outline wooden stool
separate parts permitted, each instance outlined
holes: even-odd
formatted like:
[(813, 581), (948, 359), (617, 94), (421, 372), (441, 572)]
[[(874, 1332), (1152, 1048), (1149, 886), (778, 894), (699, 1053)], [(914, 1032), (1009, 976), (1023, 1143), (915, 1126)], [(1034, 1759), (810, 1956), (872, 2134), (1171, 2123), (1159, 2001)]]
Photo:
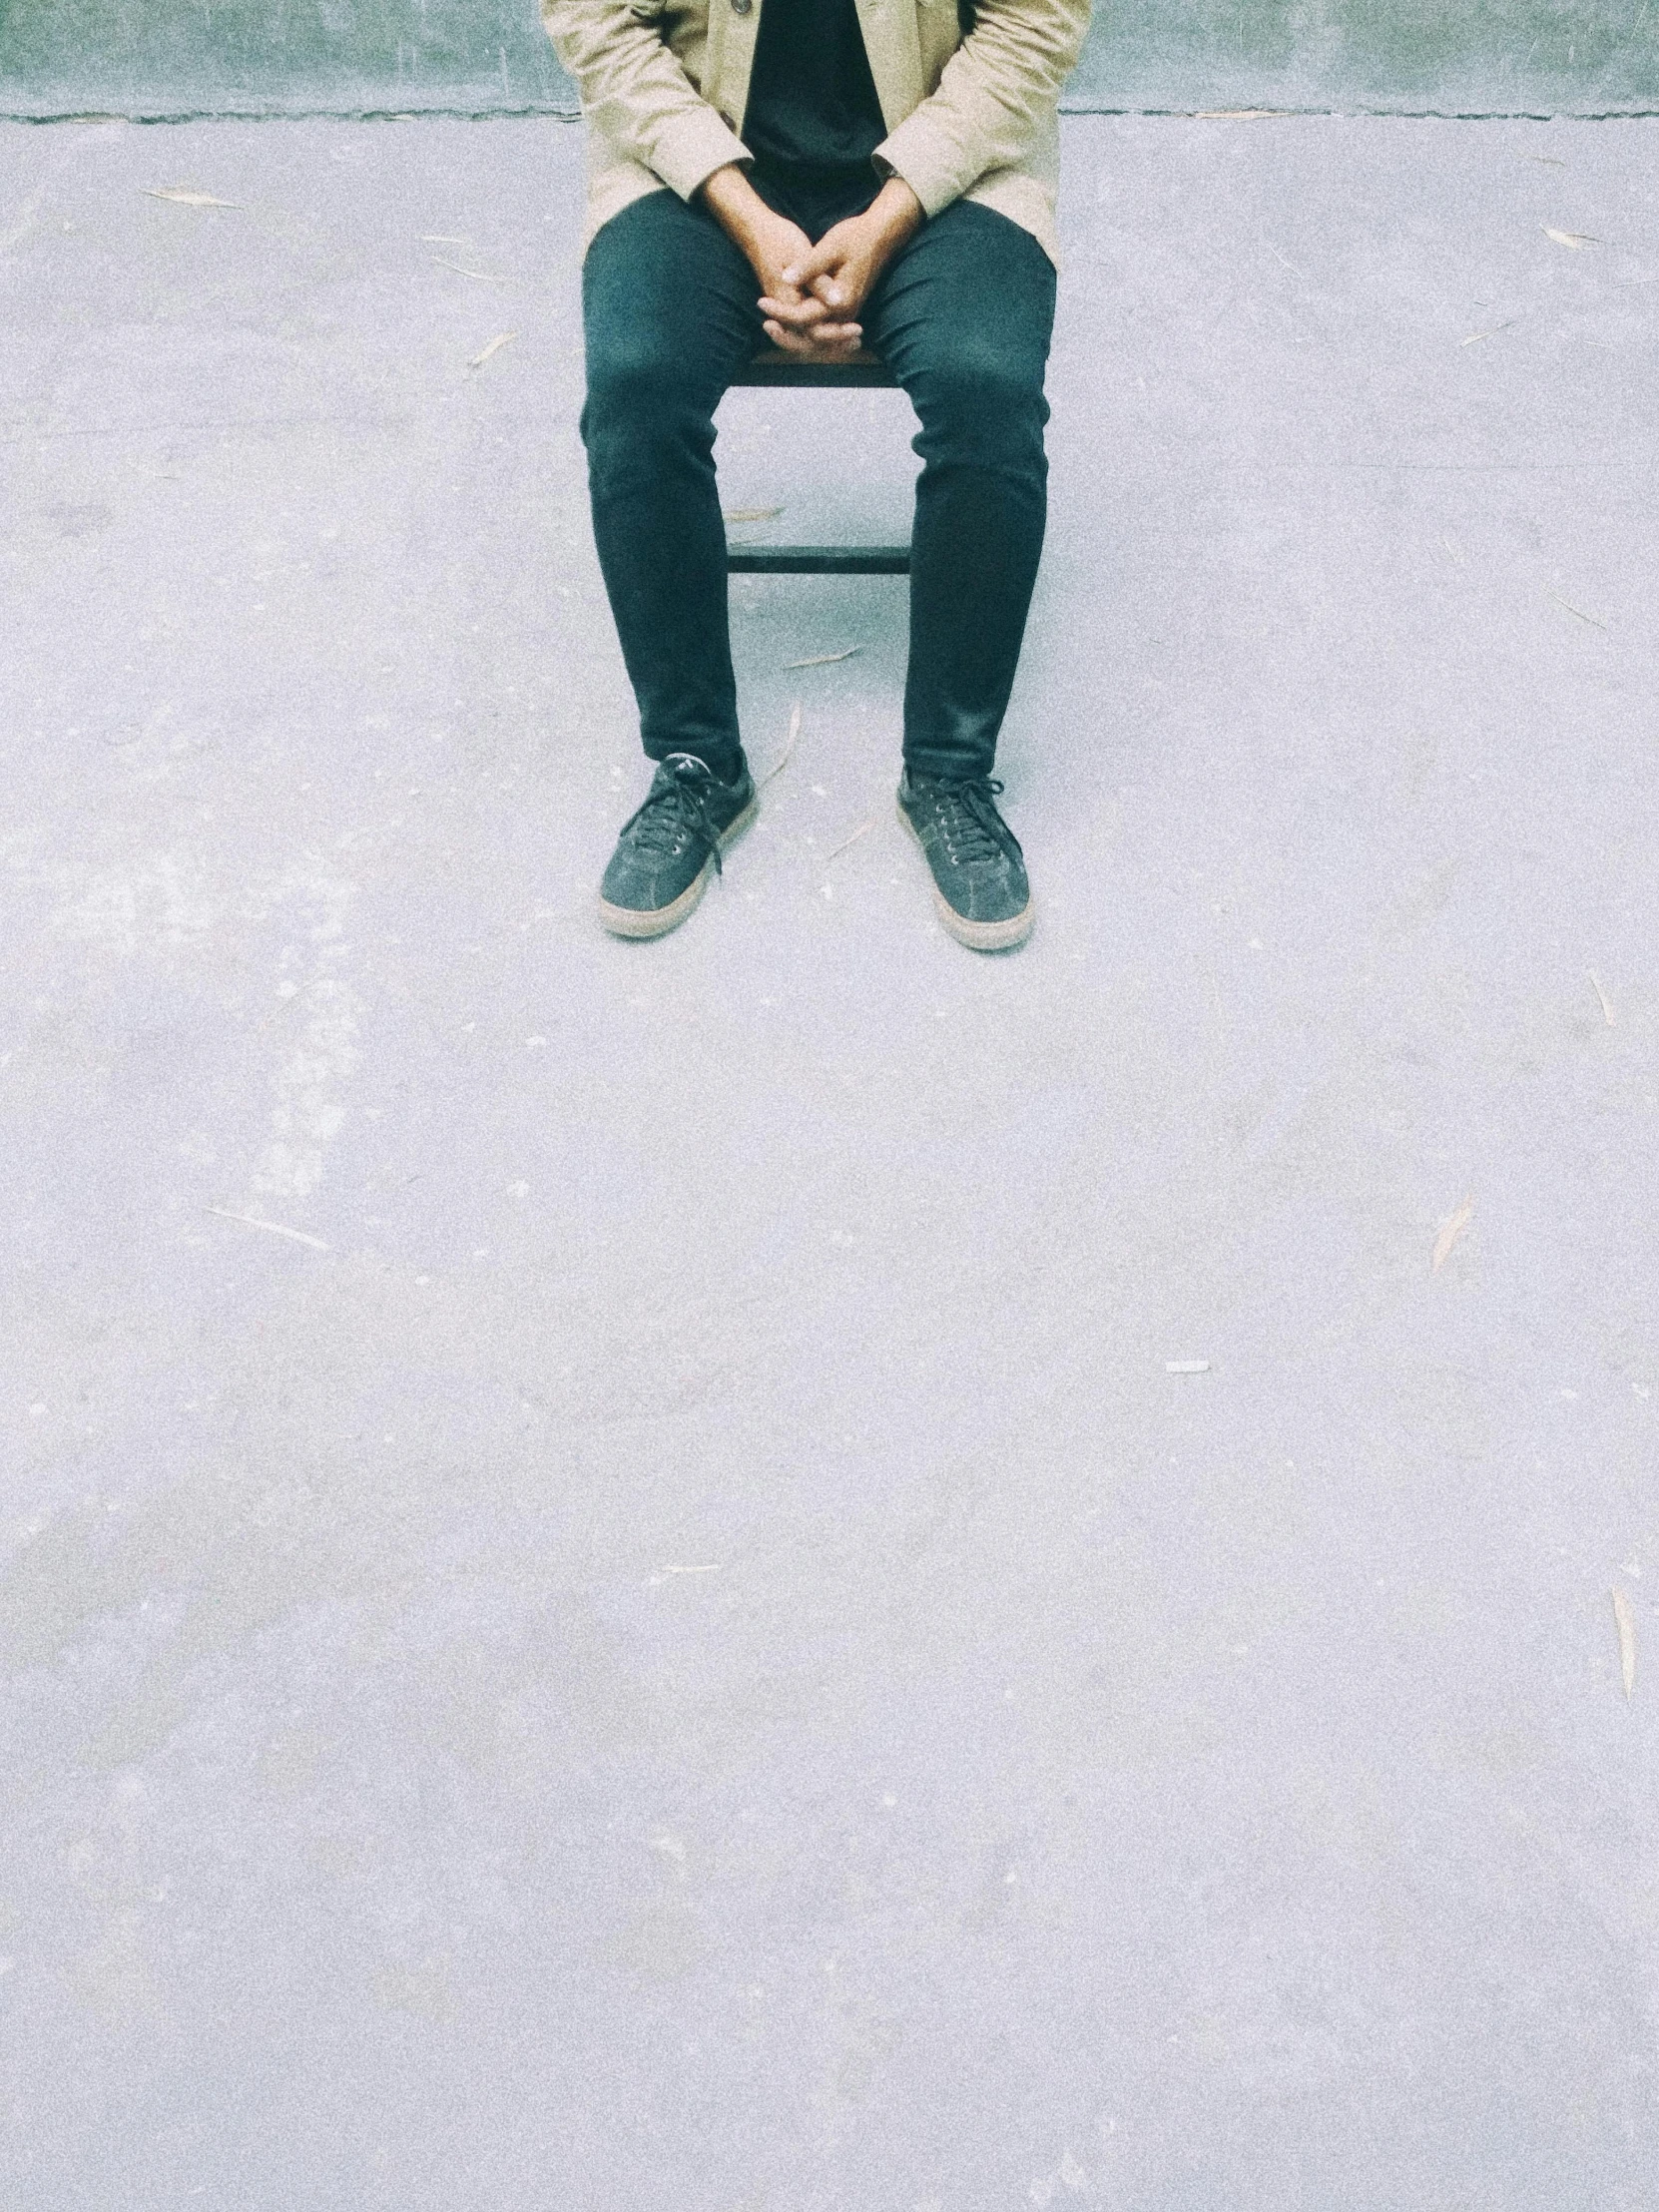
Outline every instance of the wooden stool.
[[(909, 574), (910, 546), (729, 546), (727, 558), (728, 573), (803, 574)], [(876, 355), (863, 349), (842, 362), (806, 361), (768, 345), (732, 379), (733, 387), (897, 388), (895, 377)]]

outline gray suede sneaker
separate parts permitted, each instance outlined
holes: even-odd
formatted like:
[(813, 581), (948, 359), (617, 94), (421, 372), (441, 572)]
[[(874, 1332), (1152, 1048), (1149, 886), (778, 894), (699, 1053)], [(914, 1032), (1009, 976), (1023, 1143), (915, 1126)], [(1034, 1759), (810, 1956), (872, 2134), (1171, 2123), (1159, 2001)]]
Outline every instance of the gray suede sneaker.
[(721, 784), (701, 759), (677, 753), (660, 764), (646, 801), (624, 826), (602, 882), (599, 900), (600, 921), (615, 935), (644, 939), (668, 932), (689, 916), (703, 895), (711, 873), (721, 872), (721, 852), (755, 818), (758, 808), (755, 785), (746, 764), (733, 784)]
[(906, 769), (897, 792), (899, 810), (922, 849), (934, 879), (936, 904), (945, 928), (961, 943), (982, 952), (1009, 949), (1023, 942), (1032, 929), (1034, 909), (1020, 845), (994, 806), (1003, 784), (988, 778), (961, 780), (912, 779)]

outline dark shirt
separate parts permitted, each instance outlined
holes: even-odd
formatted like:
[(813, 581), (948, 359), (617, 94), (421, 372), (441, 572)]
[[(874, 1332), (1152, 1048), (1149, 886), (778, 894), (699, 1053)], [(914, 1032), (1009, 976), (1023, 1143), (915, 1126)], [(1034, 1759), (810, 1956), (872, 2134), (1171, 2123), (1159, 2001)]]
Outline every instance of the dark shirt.
[(815, 242), (832, 225), (867, 208), (882, 184), (869, 158), (886, 133), (853, 0), (764, 0), (742, 136), (755, 157), (750, 173), (755, 190), (778, 212), (798, 223)]

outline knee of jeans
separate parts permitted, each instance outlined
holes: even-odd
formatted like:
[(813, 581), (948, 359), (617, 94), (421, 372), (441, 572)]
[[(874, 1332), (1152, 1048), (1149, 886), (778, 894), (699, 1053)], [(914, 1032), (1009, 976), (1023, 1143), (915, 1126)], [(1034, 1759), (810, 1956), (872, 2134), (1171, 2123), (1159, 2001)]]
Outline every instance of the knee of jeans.
[(966, 349), (930, 365), (909, 387), (927, 446), (940, 452), (960, 448), (993, 453), (1000, 457), (1040, 458), (1043, 428), (1048, 417), (1040, 366), (1034, 372), (1026, 363), (990, 349)]
[(584, 435), (621, 431), (632, 437), (648, 437), (671, 427), (678, 429), (703, 412), (688, 387), (684, 361), (668, 347), (654, 344), (636, 349), (610, 350), (589, 359)]

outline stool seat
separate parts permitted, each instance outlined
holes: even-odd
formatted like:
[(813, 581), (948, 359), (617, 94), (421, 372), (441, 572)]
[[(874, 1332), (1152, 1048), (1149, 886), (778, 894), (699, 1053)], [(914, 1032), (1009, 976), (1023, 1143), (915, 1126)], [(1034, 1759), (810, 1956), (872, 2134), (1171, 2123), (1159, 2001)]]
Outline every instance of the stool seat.
[[(797, 574), (909, 574), (910, 546), (852, 546), (830, 547), (764, 545), (728, 546), (728, 573)], [(806, 360), (770, 345), (754, 355), (730, 381), (736, 387), (858, 388), (899, 388), (889, 368), (876, 354), (865, 348), (838, 362)]]
[(897, 388), (895, 377), (875, 353), (863, 348), (841, 361), (810, 361), (769, 345), (754, 355), (731, 381), (738, 387), (791, 386), (806, 388)]

